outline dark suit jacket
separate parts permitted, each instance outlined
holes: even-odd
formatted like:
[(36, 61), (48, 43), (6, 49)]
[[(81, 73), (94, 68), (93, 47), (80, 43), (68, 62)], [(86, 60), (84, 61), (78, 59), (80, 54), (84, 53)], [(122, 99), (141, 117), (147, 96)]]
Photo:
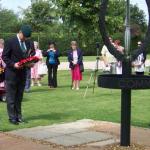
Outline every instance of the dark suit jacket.
[[(59, 59), (60, 55), (58, 50), (57, 49), (55, 55), (56, 65), (59, 65), (60, 63)], [(44, 57), (47, 57), (46, 62), (47, 67), (49, 64), (49, 56), (47, 51), (43, 51), (43, 53), (42, 53)]]
[(33, 42), (32, 42), (29, 40), (25, 41), (26, 46), (27, 50), (27, 52), (25, 53), (22, 52), (19, 41), (18, 40), (17, 36), (14, 37), (5, 42), (4, 48), (3, 52), (2, 57), (3, 60), (6, 64), (5, 79), (8, 80), (9, 80), (13, 81), (18, 80), (20, 81), (25, 80), (26, 72), (26, 68), (20, 69), (18, 70), (14, 68), (14, 64), (17, 62), (18, 62), (22, 59), (26, 58), (26, 57), (35, 55), (35, 52)]
[[(83, 68), (83, 54), (81, 50), (79, 49), (77, 51), (78, 57), (78, 61), (77, 64), (81, 67), (79, 68)], [(72, 63), (73, 59), (73, 52), (71, 49), (68, 53), (68, 56), (69, 66), (72, 70), (74, 68), (74, 64)]]

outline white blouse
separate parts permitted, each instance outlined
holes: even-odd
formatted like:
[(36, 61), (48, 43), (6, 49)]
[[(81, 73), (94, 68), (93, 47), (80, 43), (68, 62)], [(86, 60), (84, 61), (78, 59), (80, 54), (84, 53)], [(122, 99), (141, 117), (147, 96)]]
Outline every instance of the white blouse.
[(78, 54), (76, 49), (74, 52), (73, 50), (73, 60), (76, 65), (78, 61)]

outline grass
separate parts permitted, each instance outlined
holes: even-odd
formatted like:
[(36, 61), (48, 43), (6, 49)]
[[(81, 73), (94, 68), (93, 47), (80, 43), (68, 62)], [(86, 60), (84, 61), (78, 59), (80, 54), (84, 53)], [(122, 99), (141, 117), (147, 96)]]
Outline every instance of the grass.
[[(84, 74), (84, 79), (81, 84), (81, 91), (74, 91), (70, 89), (70, 73), (67, 71), (58, 71), (59, 88), (55, 90), (51, 90), (46, 86), (47, 80), (47, 76), (42, 81), (45, 86), (39, 87), (34, 87), (30, 93), (24, 95), (23, 104), (23, 114), (24, 118), (29, 122), (22, 125), (16, 126), (9, 124), (6, 109), (6, 103), (0, 103), (0, 131), (8, 131), (17, 129), (22, 128), (27, 128), (37, 126), (43, 126), (52, 124), (56, 123), (69, 122), (85, 118), (90, 119), (107, 121), (116, 122), (120, 122), (120, 90), (114, 90), (104, 89), (96, 87), (94, 95), (92, 92), (92, 88), (90, 87), (87, 94), (87, 98), (83, 98), (83, 96), (87, 82), (90, 76), (90, 72), (86, 71)], [(132, 91), (132, 125), (144, 127), (149, 128), (150, 120), (150, 99), (149, 101), (150, 94), (149, 90)]]

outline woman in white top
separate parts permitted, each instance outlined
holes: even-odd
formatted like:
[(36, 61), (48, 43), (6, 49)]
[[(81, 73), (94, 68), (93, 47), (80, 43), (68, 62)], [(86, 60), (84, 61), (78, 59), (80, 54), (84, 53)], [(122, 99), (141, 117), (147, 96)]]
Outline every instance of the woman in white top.
[[(103, 70), (106, 70), (110, 72), (111, 74), (115, 74), (116, 72), (116, 64), (117, 60), (116, 59), (109, 51), (106, 45), (104, 45), (101, 52), (102, 58), (105, 65), (105, 69)], [(112, 45), (114, 45), (113, 41), (111, 37), (109, 37), (109, 39)]]
[(71, 44), (71, 49), (68, 54), (69, 68), (70, 66), (72, 77), (72, 85), (73, 83), (72, 89), (74, 89), (79, 90), (80, 84), (81, 79), (82, 81), (82, 72), (84, 71), (83, 62), (83, 56), (82, 51), (78, 48), (77, 43), (76, 41), (72, 41)]

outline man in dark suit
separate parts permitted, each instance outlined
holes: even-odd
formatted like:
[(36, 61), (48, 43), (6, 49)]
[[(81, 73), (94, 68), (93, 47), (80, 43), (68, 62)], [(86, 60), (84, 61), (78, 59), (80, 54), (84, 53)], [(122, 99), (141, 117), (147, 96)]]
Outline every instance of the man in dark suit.
[[(23, 95), (26, 79), (26, 71), (27, 69), (28, 68), (19, 66), (18, 63), (21, 59), (28, 58), (26, 57), (35, 55), (35, 52), (33, 44), (30, 40), (29, 38), (31, 35), (31, 27), (28, 25), (23, 25), (20, 30), (18, 34), (14, 37), (10, 39), (7, 41), (6, 42), (4, 46), (4, 50), (2, 56), (3, 59), (6, 64), (5, 78), (6, 82), (6, 93), (7, 107), (9, 118), (10, 123), (17, 125), (24, 122), (22, 118), (21, 106), (22, 98), (23, 100)], [(33, 66), (28, 66), (31, 67)]]

